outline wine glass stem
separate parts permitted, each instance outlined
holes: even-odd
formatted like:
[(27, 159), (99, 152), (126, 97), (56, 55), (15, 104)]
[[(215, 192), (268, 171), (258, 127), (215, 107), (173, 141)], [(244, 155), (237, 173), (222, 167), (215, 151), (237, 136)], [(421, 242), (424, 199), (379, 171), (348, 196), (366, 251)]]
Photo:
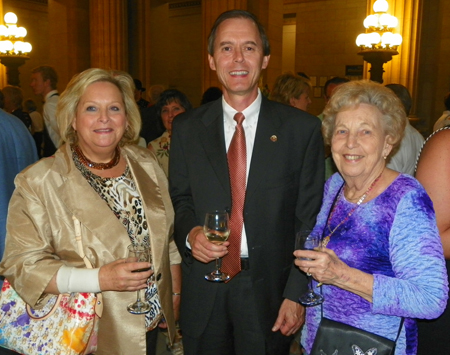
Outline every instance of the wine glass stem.
[(216, 270), (216, 274), (220, 274), (220, 258), (216, 258), (215, 262)]
[(137, 290), (137, 303), (141, 303), (140, 292), (140, 290)]
[(312, 276), (308, 276), (308, 279), (309, 289), (311, 293), (313, 290), (313, 283), (312, 278), (313, 280)]

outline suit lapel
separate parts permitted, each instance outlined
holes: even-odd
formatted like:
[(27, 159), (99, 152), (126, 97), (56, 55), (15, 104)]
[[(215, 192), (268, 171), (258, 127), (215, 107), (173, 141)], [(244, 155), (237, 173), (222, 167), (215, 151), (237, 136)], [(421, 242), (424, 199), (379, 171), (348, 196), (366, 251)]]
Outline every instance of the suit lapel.
[(230, 185), (226, 152), (224, 132), (222, 101), (218, 100), (212, 104), (202, 117), (201, 121), (203, 125), (200, 132), (204, 131), (204, 134), (200, 134), (200, 138), (210, 163), (214, 170), (218, 179), (223, 187), (225, 191), (230, 191)]
[(268, 174), (270, 173), (272, 159), (277, 159), (276, 152), (277, 154), (277, 140), (273, 141), (273, 136), (278, 138), (280, 130), (280, 121), (276, 114), (271, 114), (272, 106), (269, 100), (268, 100), (263, 97), (259, 116), (252, 155), (246, 191), (246, 200), (250, 199), (256, 190), (261, 180), (266, 179)]
[(162, 260), (166, 239), (153, 237), (154, 236), (168, 236), (167, 215), (168, 211), (166, 211), (157, 178), (153, 163), (148, 158), (140, 159), (129, 154), (127, 158), (135, 183), (143, 204), (145, 212), (145, 216), (149, 230), (152, 253), (154, 259)]

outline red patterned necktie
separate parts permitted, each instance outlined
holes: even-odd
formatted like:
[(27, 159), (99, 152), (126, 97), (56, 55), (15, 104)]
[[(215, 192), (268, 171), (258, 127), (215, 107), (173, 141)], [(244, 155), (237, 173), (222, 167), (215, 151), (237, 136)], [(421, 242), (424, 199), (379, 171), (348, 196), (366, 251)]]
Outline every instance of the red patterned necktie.
[(241, 271), (241, 238), (244, 218), (243, 216), (246, 186), (246, 167), (247, 163), (246, 154), (246, 146), (245, 133), (242, 124), (245, 117), (241, 112), (235, 114), (234, 119), (237, 123), (233, 137), (229, 147), (227, 155), (229, 170), (231, 190), (232, 202), (230, 221), (230, 231), (228, 253), (223, 259), (222, 270), (230, 275), (230, 279)]

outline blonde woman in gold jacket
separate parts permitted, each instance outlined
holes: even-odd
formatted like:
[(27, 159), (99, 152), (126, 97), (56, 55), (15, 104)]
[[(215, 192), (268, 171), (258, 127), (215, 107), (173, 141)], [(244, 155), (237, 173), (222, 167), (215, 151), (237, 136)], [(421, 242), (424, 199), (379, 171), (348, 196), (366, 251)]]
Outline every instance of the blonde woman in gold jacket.
[[(127, 310), (127, 305), (136, 300), (136, 290), (147, 288), (147, 279), (154, 273), (158, 295), (170, 338), (174, 337), (180, 294), (180, 257), (171, 236), (173, 229), (173, 211), (168, 191), (167, 180), (153, 153), (133, 144), (138, 138), (140, 129), (140, 116), (133, 97), (133, 85), (131, 77), (127, 74), (90, 68), (74, 77), (59, 100), (57, 116), (62, 138), (65, 142), (52, 158), (43, 159), (17, 176), (15, 190), (9, 208), (5, 254), (0, 265), (0, 274), (6, 277), (25, 302), (34, 307), (44, 295), (68, 292), (102, 292), (104, 307), (99, 326), (97, 354), (145, 355), (153, 353), (154, 342), (149, 341), (147, 329), (150, 321), (145, 315), (132, 315)], [(140, 237), (151, 246), (154, 271), (133, 273), (136, 269), (150, 266), (145, 263), (126, 263), (127, 246), (133, 242), (141, 242)], [(83, 261), (77, 253), (73, 217), (80, 221), (84, 250), (95, 269), (86, 269)]]

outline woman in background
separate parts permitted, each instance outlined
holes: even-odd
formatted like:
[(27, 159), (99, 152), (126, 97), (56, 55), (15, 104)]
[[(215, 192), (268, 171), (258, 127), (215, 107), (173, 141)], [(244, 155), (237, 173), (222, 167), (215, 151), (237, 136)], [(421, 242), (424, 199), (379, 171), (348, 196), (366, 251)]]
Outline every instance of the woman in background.
[(273, 89), (270, 94), (270, 99), (281, 103), (295, 107), (304, 111), (308, 111), (308, 107), (311, 103), (310, 94), (311, 96), (311, 85), (309, 80), (304, 77), (290, 73), (285, 73), (276, 78)]
[(169, 158), (170, 150), (170, 145), (172, 126), (173, 119), (178, 115), (189, 110), (193, 107), (185, 94), (175, 89), (170, 89), (163, 91), (156, 105), (157, 114), (161, 117), (163, 124), (166, 129), (162, 136), (152, 141), (148, 144), (148, 148), (154, 152), (167, 177), (168, 177)]

